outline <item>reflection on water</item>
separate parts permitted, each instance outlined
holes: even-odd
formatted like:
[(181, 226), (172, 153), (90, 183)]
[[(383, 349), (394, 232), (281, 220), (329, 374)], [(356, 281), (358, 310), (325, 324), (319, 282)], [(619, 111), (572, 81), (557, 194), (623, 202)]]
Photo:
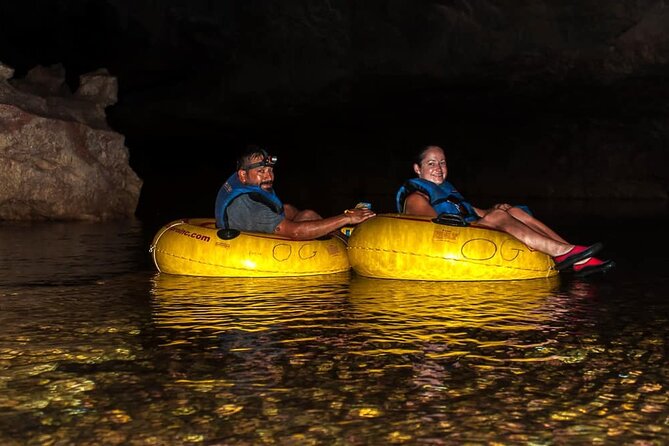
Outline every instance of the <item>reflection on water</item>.
[(251, 332), (263, 331), (282, 324), (292, 327), (304, 323), (312, 325), (321, 320), (336, 318), (341, 309), (348, 288), (349, 272), (318, 276), (275, 278), (205, 278), (158, 274), (153, 280), (153, 319), (156, 326), (173, 328), (187, 333), (193, 331), (205, 336), (219, 336), (224, 333), (236, 330)]
[[(194, 278), (157, 274), (153, 282), (153, 320), (157, 327), (176, 330), (162, 334), (171, 338), (164, 343), (176, 343), (175, 338), (181, 337), (180, 343), (197, 342), (209, 337), (230, 348), (242, 349), (245, 342), (249, 347), (268, 348), (267, 335), (280, 340), (282, 348), (299, 341), (305, 328), (336, 333), (338, 338), (345, 339), (349, 352), (360, 355), (423, 354), (432, 358), (472, 356), (491, 364), (517, 359), (512, 356), (501, 357), (502, 348), (515, 348), (526, 361), (530, 345), (515, 345), (518, 333), (551, 330), (551, 320), (561, 314), (556, 305), (559, 278), (501, 282), (413, 282), (364, 278), (346, 273), (316, 277), (275, 279)], [(263, 342), (252, 343), (256, 337), (262, 338)], [(543, 355), (537, 355), (533, 360), (540, 360)], [(289, 337), (280, 337), (280, 333), (287, 333)], [(547, 352), (549, 348), (533, 349)], [(543, 359), (556, 359), (550, 355)]]
[(565, 277), (525, 281), (472, 283), (395, 281), (363, 278), (352, 273), (284, 279), (239, 279), (183, 277), (157, 273), (148, 261), (148, 239), (139, 226), (45, 224), (34, 226), (0, 224), (0, 445), (108, 444), (112, 445), (399, 444), (664, 444), (669, 434), (669, 304), (664, 297), (668, 270), (656, 263), (652, 274), (622, 270), (609, 277), (586, 281)]
[(473, 362), (479, 367), (508, 366), (514, 361), (554, 359), (546, 345), (551, 343), (543, 336), (535, 341), (520, 337), (520, 333), (550, 330), (551, 319), (556, 315), (555, 305), (548, 302), (558, 290), (559, 278), (502, 282), (416, 282), (372, 279), (357, 277), (351, 282), (350, 315), (356, 327), (364, 332), (366, 338), (364, 354), (397, 353), (423, 354), (428, 358), (477, 359)]

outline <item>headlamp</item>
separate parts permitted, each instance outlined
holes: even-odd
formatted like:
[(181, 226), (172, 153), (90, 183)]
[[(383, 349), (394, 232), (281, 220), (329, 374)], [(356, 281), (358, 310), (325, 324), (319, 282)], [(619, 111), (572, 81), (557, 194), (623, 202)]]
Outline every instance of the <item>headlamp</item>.
[(253, 169), (259, 167), (264, 167), (268, 166), (271, 167), (275, 165), (278, 159), (277, 156), (264, 155), (262, 160), (248, 165), (243, 167), (244, 170), (248, 170)]

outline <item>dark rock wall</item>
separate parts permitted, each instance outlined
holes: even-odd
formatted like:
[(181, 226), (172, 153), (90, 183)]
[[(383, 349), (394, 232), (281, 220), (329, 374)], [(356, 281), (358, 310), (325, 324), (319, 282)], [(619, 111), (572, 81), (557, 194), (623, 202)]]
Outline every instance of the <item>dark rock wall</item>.
[[(108, 110), (113, 127), (126, 135), (138, 172), (149, 178), (154, 168), (170, 171), (172, 162), (163, 160), (157, 146), (188, 144), (208, 153), (215, 168), (180, 162), (184, 179), (220, 175), (202, 187), (212, 189), (226, 174), (235, 150), (249, 140), (268, 142), (290, 163), (308, 163), (297, 152), (308, 154), (317, 147), (319, 160), (330, 163), (331, 181), (311, 165), (283, 168), (282, 174), (295, 174), (337, 196), (387, 196), (411, 170), (406, 161), (421, 143), (434, 142), (447, 146), (454, 180), (469, 194), (566, 198), (625, 198), (666, 199), (669, 186), (666, 171), (669, 128), (669, 6), (663, 1), (463, 1), (367, 0), (363, 1), (253, 0), (218, 1), (184, 0), (74, 0), (54, 2), (16, 2), (0, 5), (0, 15), (24, 18), (7, 22), (0, 31), (0, 52), (13, 67), (32, 66), (36, 57), (64, 63), (71, 73), (105, 67), (119, 79), (119, 103)], [(284, 179), (283, 188), (300, 200), (317, 200), (311, 194)], [(339, 181), (343, 176), (364, 176), (367, 180)], [(356, 157), (354, 166), (339, 161)]]
[[(2, 16), (20, 19), (6, 21), (0, 35), (1, 48), (10, 66), (32, 68), (36, 58), (65, 63), (69, 72), (91, 71), (104, 66), (123, 80), (126, 95), (137, 91), (169, 89), (173, 100), (210, 101), (225, 108), (253, 98), (256, 106), (293, 107), (297, 104), (313, 105), (314, 98), (348, 102), (354, 99), (352, 86), (378, 79), (405, 78), (402, 84), (455, 85), (464, 82), (538, 85), (575, 80), (602, 83), (648, 75), (666, 75), (669, 52), (669, 7), (662, 1), (620, 1), (613, 5), (595, 1), (445, 1), (379, 0), (337, 2), (296, 0), (254, 1), (184, 1), (70, 0), (45, 3), (32, 1), (7, 3), (0, 6)], [(195, 97), (196, 79), (207, 97)]]

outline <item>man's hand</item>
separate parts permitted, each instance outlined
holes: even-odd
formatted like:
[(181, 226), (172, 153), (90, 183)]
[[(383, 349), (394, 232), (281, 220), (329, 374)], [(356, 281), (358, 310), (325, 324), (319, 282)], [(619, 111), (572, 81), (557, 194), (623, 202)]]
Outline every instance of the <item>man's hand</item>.
[(364, 208), (356, 208), (352, 209), (345, 209), (344, 213), (349, 219), (351, 224), (357, 224), (362, 222), (376, 215), (372, 210)]

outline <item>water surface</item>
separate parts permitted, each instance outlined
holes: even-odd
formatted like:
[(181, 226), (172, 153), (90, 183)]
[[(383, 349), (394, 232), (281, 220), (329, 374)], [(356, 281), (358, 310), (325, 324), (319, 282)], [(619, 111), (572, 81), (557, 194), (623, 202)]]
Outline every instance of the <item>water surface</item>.
[(614, 217), (579, 227), (563, 227), (569, 235), (603, 239), (619, 267), (608, 275), (585, 280), (564, 276), (545, 280), (469, 283), (414, 282), (370, 279), (347, 273), (304, 278), (262, 279), (192, 278), (156, 273), (147, 249), (154, 228), (138, 223), (0, 223), (0, 445), (118, 444), (123, 445), (216, 445), (296, 444), (351, 445), (402, 444), (665, 444), (669, 435), (669, 303), (665, 294), (669, 279), (664, 230), (665, 218)]

